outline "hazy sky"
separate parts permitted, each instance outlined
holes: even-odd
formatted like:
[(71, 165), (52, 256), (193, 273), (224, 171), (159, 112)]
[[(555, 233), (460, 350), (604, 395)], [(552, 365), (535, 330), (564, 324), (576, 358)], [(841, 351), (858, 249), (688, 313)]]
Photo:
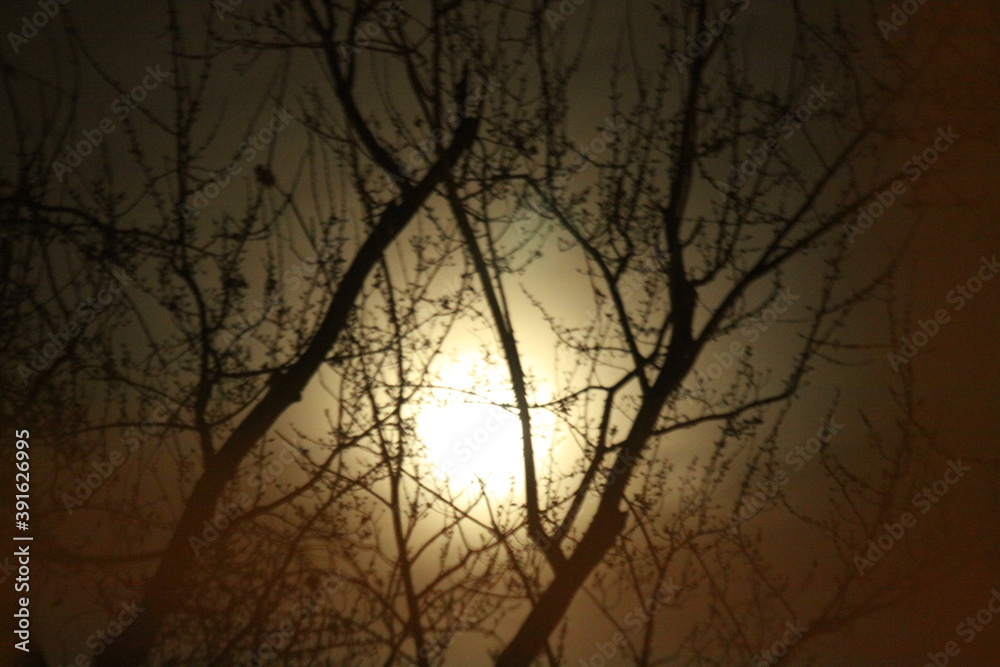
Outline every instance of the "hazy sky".
[[(995, 101), (1000, 88), (1000, 52), (995, 32), (980, 28), (997, 17), (989, 14), (990, 0), (967, 1), (957, 5), (929, 0), (912, 20), (911, 35), (890, 35), (890, 46), (919, 38), (940, 44), (920, 81), (931, 92), (912, 113), (925, 121), (922, 142), (915, 136), (914, 151), (932, 143), (939, 128), (951, 128), (960, 138), (856, 244), (860, 266), (877, 260), (911, 220), (920, 221), (899, 286), (910, 297), (905, 313), (911, 326), (933, 317), (938, 308), (949, 310), (950, 319), (912, 361), (923, 403), (922, 424), (935, 433), (944, 456), (996, 459), (1000, 414), (997, 404), (1000, 359), (996, 337), (1000, 313), (1000, 278), (989, 282), (959, 310), (948, 296), (977, 272), (982, 262), (1000, 254), (1000, 190), (996, 186), (1000, 124)], [(954, 560), (954, 570), (928, 576), (917, 599), (879, 617), (859, 621), (848, 641), (827, 641), (830, 658), (822, 665), (921, 664), (927, 651), (935, 651), (953, 636), (956, 623), (985, 604), (992, 587), (1000, 587), (1000, 553)], [(68, 6), (95, 55), (122, 83), (141, 80), (148, 64), (166, 62), (161, 15), (154, 3), (77, 0)], [(819, 372), (801, 400), (815, 419), (801, 418), (802, 434), (824, 413), (831, 397), (839, 389), (845, 413), (864, 409), (891, 421), (891, 401), (883, 388), (893, 372), (883, 353), (870, 364)], [(974, 462), (969, 482), (958, 486), (946, 501), (955, 505), (961, 526), (951, 535), (918, 533), (919, 544), (958, 556), (973, 552), (982, 534), (999, 529), (997, 468)], [(579, 103), (570, 113), (581, 138), (610, 112), (590, 89), (605, 84), (620, 35), (621, 8), (601, 5), (595, 10), (594, 32), (574, 94)], [(565, 316), (585, 317), (591, 312), (566, 295), (589, 289), (577, 274), (579, 258), (568, 253), (558, 261), (532, 268), (520, 279), (532, 295), (565, 308)], [(763, 77), (772, 63), (780, 60), (782, 39), (789, 35), (790, 19), (777, 0), (756, 1), (746, 17), (759, 32), (760, 44), (748, 44)], [(515, 314), (527, 321), (523, 344), (526, 357), (542, 370), (550, 360), (553, 339), (539, 316), (522, 296), (515, 296)], [(78, 117), (79, 126), (90, 126), (109, 112), (114, 95), (88, 71), (86, 99)], [(964, 649), (958, 665), (986, 665), (1000, 653), (1000, 622), (996, 622)], [(35, 2), (9, 2), (0, 7), (0, 28), (13, 29)], [(45, 61), (57, 32), (52, 29), (23, 47), (23, 57)], [(233, 72), (229, 88), (218, 92), (239, 101), (241, 92), (259, 89), (263, 82)], [(792, 274), (808, 292), (817, 268), (803, 263)], [(566, 31), (583, 31), (590, 8), (588, 4), (566, 21)], [(792, 341), (773, 338), (766, 353), (779, 357)], [(580, 623), (570, 633), (585, 643), (591, 626)], [(166, 100), (166, 89), (149, 93), (151, 106)], [(643, 17), (643, 3), (633, 3), (635, 16)], [(891, 7), (881, 2), (879, 16), (889, 16)], [(863, 331), (869, 324), (857, 319), (850, 325)], [(514, 280), (507, 286), (511, 294), (521, 294)], [(312, 406), (297, 405), (293, 417)], [(912, 656), (908, 663), (892, 662), (901, 656)], [(556, 234), (545, 245), (553, 253)], [(891, 169), (898, 156), (885, 156)], [(654, 57), (640, 47), (641, 58)], [(231, 129), (235, 138), (244, 130)]]

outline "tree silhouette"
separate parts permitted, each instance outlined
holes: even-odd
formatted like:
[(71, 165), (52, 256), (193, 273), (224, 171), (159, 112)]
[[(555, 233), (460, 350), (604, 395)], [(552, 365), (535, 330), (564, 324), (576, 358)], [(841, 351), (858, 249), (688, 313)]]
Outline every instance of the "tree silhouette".
[[(756, 26), (749, 3), (686, 2), (622, 8), (613, 38), (595, 31), (608, 9), (535, 0), (486, 3), (280, 0), (258, 4), (219, 2), (199, 11), (166, 2), (165, 81), (74, 164), (81, 127), (100, 127), (80, 77), (94, 77), (111, 100), (132, 93), (69, 10), (50, 71), (3, 63), (6, 101), (19, 141), (0, 199), (13, 238), (4, 239), (1, 345), (13, 387), (3, 417), (31, 423), (50, 548), (46, 589), (111, 617), (130, 599), (142, 609), (120, 635), (100, 645), (94, 664), (440, 664), (454, 650), (489, 654), (498, 665), (563, 664), (578, 654), (569, 644), (571, 614), (597, 614), (618, 631), (593, 654), (640, 664), (729, 664), (761, 655), (793, 625), (772, 663), (808, 659), (810, 647), (917, 591), (916, 568), (940, 564), (917, 547), (874, 574), (857, 560), (938, 467), (929, 459), (910, 368), (893, 377), (893, 416), (861, 408), (835, 391), (816, 409), (810, 377), (831, 378), (907, 331), (893, 301), (906, 233), (858, 267), (857, 212), (892, 192), (906, 161), (882, 158), (936, 139), (905, 114), (922, 52), (887, 52), (869, 11), (789, 2), (768, 31)], [(469, 405), (477, 416), (462, 450), (426, 420), (442, 404), (456, 427)], [(86, 321), (76, 308), (107, 286), (115, 295)], [(518, 462), (512, 480), (487, 479), (496, 454)], [(804, 544), (780, 560), (774, 551), (795, 538)], [(61, 341), (32, 365), (50, 332)], [(469, 462), (474, 479), (462, 483), (455, 465)], [(823, 488), (824, 498), (802, 499), (806, 487)], [(854, 323), (879, 311), (876, 327)], [(80, 633), (68, 614), (62, 633)]]

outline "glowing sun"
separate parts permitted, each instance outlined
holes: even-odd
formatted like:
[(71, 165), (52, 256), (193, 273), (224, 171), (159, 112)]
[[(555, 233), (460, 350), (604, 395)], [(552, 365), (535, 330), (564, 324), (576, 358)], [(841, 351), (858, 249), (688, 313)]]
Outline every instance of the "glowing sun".
[[(430, 391), (429, 400), (416, 417), (417, 435), (425, 446), (426, 455), (434, 474), (442, 480), (447, 480), (455, 491), (481, 480), (497, 492), (503, 487), (518, 486), (523, 476), (523, 461), (521, 425), (515, 410), (499, 406), (514, 404), (514, 398), (502, 367), (485, 366), (467, 357), (448, 364), (440, 373), (441, 385)], [(541, 412), (531, 410), (532, 434), (543, 432), (542, 427), (551, 423)], [(542, 448), (533, 436), (536, 462), (547, 450), (547, 441)]]

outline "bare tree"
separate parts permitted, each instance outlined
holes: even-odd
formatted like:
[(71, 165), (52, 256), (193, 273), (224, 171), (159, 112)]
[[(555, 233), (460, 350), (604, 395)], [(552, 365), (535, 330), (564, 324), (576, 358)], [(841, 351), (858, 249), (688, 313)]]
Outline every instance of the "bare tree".
[[(479, 272), (506, 358), (524, 429), (525, 525), (534, 543), (544, 551), (551, 574), (543, 580), (517, 633), (499, 654), (498, 664), (525, 665), (541, 652), (577, 594), (625, 532), (630, 509), (637, 519), (656, 508), (649, 522), (664, 520), (671, 494), (682, 508), (665, 528), (644, 536), (648, 551), (680, 549), (708, 568), (702, 548), (714, 553), (727, 541), (718, 511), (726, 484), (743, 477), (735, 507), (757, 477), (772, 470), (779, 416), (796, 397), (811, 366), (847, 347), (839, 336), (847, 314), (882, 287), (894, 268), (892, 259), (862, 283), (845, 284), (843, 268), (849, 245), (842, 231), (852, 212), (900, 175), (873, 182), (864, 175), (869, 150), (885, 141), (891, 97), (876, 94), (883, 83), (841, 55), (850, 51), (845, 34), (825, 29), (797, 4), (787, 71), (775, 86), (761, 83), (737, 37), (727, 34), (734, 10), (693, 2), (681, 8), (659, 8), (659, 52), (674, 55), (648, 67), (636, 54), (641, 38), (623, 35), (612, 70), (607, 112), (620, 136), (604, 136), (582, 151), (568, 137), (570, 58), (558, 58), (560, 37), (545, 31), (545, 7), (538, 5), (534, 18), (543, 93), (531, 134), (511, 131), (512, 145), (524, 158), (503, 182), (537, 201), (537, 213), (552, 220), (585, 264), (594, 300), (592, 321), (565, 327), (540, 298), (536, 302), (575, 365), (573, 378), (550, 403), (569, 416), (582, 456), (571, 471), (542, 485), (535, 466), (527, 414), (534, 401), (525, 388), (512, 324), (491, 294), (502, 289), (502, 278)], [(794, 319), (799, 336), (794, 350), (769, 374), (752, 360), (753, 342), (737, 336), (765, 312), (799, 297), (794, 265), (810, 252), (823, 257), (823, 274)], [(671, 489), (673, 457), (663, 452), (678, 435), (717, 425), (714, 446), (701, 470), (691, 470)], [(452, 192), (451, 207), (475, 260), (494, 225), (489, 195), (475, 199)], [(714, 385), (695, 371), (718, 343), (731, 371)], [(486, 227), (479, 242), (464, 219), (470, 199), (475, 201), (470, 215)], [(883, 509), (894, 488), (871, 488)], [(740, 472), (746, 441), (755, 443), (748, 465)], [(839, 26), (850, 19), (838, 15), (831, 23)], [(740, 615), (729, 618), (741, 634)]]
[[(80, 86), (11, 66), (2, 68), (9, 111), (19, 122), (16, 179), (4, 181), (0, 206), (22, 235), (5, 245), (3, 355), (21, 361), (110, 275), (129, 283), (96, 323), (87, 322), (44, 368), (30, 369), (3, 414), (36, 422), (60, 407), (37, 436), (45, 455), (47, 513), (101, 518), (92, 534), (52, 521), (54, 592), (84, 581), (84, 594), (107, 615), (129, 598), (143, 610), (95, 659), (99, 664), (393, 663), (440, 664), (456, 636), (474, 637), (499, 665), (566, 662), (570, 610), (599, 614), (623, 636), (616, 645), (634, 664), (730, 664), (764, 650), (787, 621), (804, 628), (781, 658), (808, 656), (809, 646), (912, 593), (904, 566), (885, 577), (866, 576), (855, 557), (910, 497), (924, 442), (908, 373), (894, 387), (899, 429), (833, 395), (816, 411), (806, 398), (810, 376), (858, 359), (884, 342), (852, 326), (851, 315), (892, 301), (904, 238), (866, 272), (853, 267), (856, 211), (902, 175), (876, 158), (929, 137), (896, 132), (912, 65), (877, 51), (878, 27), (867, 12), (789, 2), (776, 27), (756, 31), (749, 3), (693, 2), (624, 8), (612, 40), (591, 31), (608, 9), (535, 1), (493, 3), (278, 0), (262, 6), (221, 1), (198, 14), (167, 2), (165, 103), (140, 105), (121, 122), (120, 143), (61, 175), (52, 169), (85, 109)], [(482, 478), (463, 483), (439, 457), (445, 435), (422, 429), (433, 404), (470, 405), (510, 420), (504, 438), (465, 451), (499, 448), (519, 466), (508, 487)], [(64, 73), (93, 72), (112, 98), (130, 91), (68, 20)], [(815, 418), (811, 469), (784, 488), (783, 450)], [(770, 557), (777, 541), (804, 530), (816, 543), (788, 575)], [(832, 491), (821, 503), (795, 497), (806, 481)], [(20, 102), (30, 90), (45, 113), (27, 120)], [(464, 363), (465, 380), (448, 380), (443, 370)], [(234, 80), (242, 89), (229, 98), (214, 90)], [(883, 326), (888, 336), (900, 325), (891, 308)], [(785, 48), (760, 61), (778, 33)], [(764, 509), (750, 506), (757, 489), (767, 489)], [(90, 467), (110, 472), (89, 488)], [(599, 67), (587, 49), (610, 50)]]
[[(138, 515), (154, 526), (166, 519), (168, 540), (151, 555), (128, 554), (130, 558), (153, 557), (156, 565), (143, 583), (142, 614), (99, 660), (112, 664), (139, 664), (145, 659), (168, 618), (188, 602), (185, 587), (196, 567), (198, 548), (191, 542), (239, 493), (226, 489), (239, 479), (249, 457), (284, 411), (297, 402), (320, 366), (349, 354), (354, 308), (368, 278), (384, 259), (385, 251), (415, 217), (446, 173), (467, 153), (476, 138), (479, 121), (470, 108), (444, 129), (426, 166), (406, 170), (357, 103), (356, 61), (337, 50), (351, 43), (350, 28), (375, 20), (386, 8), (360, 5), (351, 14), (329, 13), (305, 3), (296, 17), (322, 45), (327, 59), (319, 71), (329, 79), (331, 96), (316, 96), (305, 102), (294, 125), (309, 132), (309, 148), (300, 164), (331, 187), (311, 201), (314, 213), (303, 213), (296, 194), (306, 178), (298, 168), (285, 173), (273, 164), (285, 126), (271, 124), (267, 141), (258, 127), (269, 120), (268, 100), (281, 111), (289, 63), (282, 58), (256, 112), (246, 119), (248, 141), (217, 151), (225, 129), (206, 116), (215, 103), (206, 98), (221, 55), (212, 45), (200, 54), (186, 50), (193, 28), (184, 25), (174, 4), (169, 9), (171, 115), (142, 106), (125, 124), (133, 166), (145, 177), (138, 192), (119, 191), (112, 179), (91, 184), (82, 178), (50, 197), (76, 200), (65, 211), (45, 198), (45, 188), (10, 198), (10, 203), (57, 221), (67, 217), (89, 218), (91, 236), (107, 230), (100, 247), (122, 253), (125, 242), (132, 262), (147, 261), (136, 280), (155, 303), (136, 308), (129, 330), (139, 336), (125, 345), (107, 342), (106, 361), (93, 379), (116, 393), (130, 387), (144, 397), (160, 396), (177, 408), (166, 421), (173, 438), (157, 438), (172, 455), (180, 498), (168, 492), (166, 501), (183, 503), (175, 518)], [(457, 51), (433, 77), (436, 106), (465, 104), (477, 63), (460, 64)], [(265, 163), (256, 165), (244, 212), (211, 211), (212, 198), (259, 152)], [(290, 295), (284, 267), (304, 257), (319, 267), (303, 295)], [(322, 155), (348, 162), (359, 180), (348, 184), (324, 169)], [(356, 436), (346, 433), (316, 469), (326, 472)], [(83, 42), (73, 39), (117, 95), (128, 91), (91, 57)], [(252, 509), (239, 502), (236, 514), (245, 521), (274, 508), (256, 498)], [(263, 278), (264, 307), (255, 311), (245, 298)], [(173, 147), (167, 161), (145, 157), (163, 139)], [(141, 202), (159, 222), (130, 220), (130, 212)], [(427, 29), (434, 50), (445, 49), (449, 41), (442, 30)], [(144, 483), (135, 498), (134, 512), (156, 493)], [(290, 491), (275, 504), (286, 504), (312, 487), (310, 483)], [(372, 179), (372, 170), (399, 176), (390, 192), (384, 178)], [(264, 274), (251, 275), (248, 263), (256, 259), (265, 265)], [(252, 337), (271, 347), (262, 355), (252, 350)], [(125, 420), (101, 423), (103, 430), (128, 427)], [(341, 114), (336, 120), (328, 118), (331, 100)], [(350, 220), (337, 213), (350, 210), (365, 216)], [(284, 6), (279, 4), (268, 16), (278, 21)], [(40, 144), (35, 160), (53, 154)], [(399, 61), (420, 55), (415, 47)], [(291, 337), (280, 335), (293, 325)]]

